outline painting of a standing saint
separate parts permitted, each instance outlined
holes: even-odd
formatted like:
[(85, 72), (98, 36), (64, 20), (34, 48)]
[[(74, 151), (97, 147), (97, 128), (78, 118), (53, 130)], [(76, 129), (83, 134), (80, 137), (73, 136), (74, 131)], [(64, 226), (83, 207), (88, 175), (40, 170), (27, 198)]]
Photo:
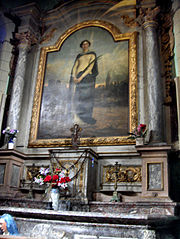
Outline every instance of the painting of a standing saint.
[(137, 59), (136, 32), (121, 34), (117, 28), (109, 23), (101, 21), (89, 21), (78, 24), (64, 32), (53, 46), (42, 47), (41, 49), (33, 107), (30, 133), (29, 146), (36, 147), (62, 146), (71, 145), (71, 129), (76, 123), (82, 128), (81, 135), (81, 145), (106, 145), (133, 144), (134, 142), (128, 139), (128, 132), (130, 132), (136, 127), (137, 121)]
[(46, 68), (44, 80), (38, 134), (38, 139), (59, 138), (66, 138), (70, 136), (69, 130), (73, 124), (77, 123), (83, 128), (82, 137), (98, 137), (121, 136), (126, 135), (129, 130), (129, 77), (129, 59), (128, 42), (127, 40), (115, 42), (109, 32), (99, 27), (88, 27), (75, 32), (65, 40), (60, 50), (55, 52), (51, 52), (47, 54)]

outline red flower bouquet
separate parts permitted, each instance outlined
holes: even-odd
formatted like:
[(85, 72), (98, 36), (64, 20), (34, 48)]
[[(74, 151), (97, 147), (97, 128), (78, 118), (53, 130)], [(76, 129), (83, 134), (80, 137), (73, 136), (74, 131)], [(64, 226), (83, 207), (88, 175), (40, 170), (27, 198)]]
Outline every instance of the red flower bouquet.
[(44, 178), (44, 182), (51, 182), (52, 177), (50, 176), (52, 175), (48, 175)]
[(66, 188), (68, 187), (68, 183), (72, 180), (70, 178), (65, 175), (64, 171), (58, 168), (56, 168), (52, 173), (49, 168), (41, 168), (38, 176), (34, 178), (34, 182), (39, 184), (41, 185), (46, 184), (50, 184), (52, 187), (53, 188), (61, 187), (65, 189)]
[(146, 125), (147, 124), (142, 124), (138, 125), (138, 127), (133, 131), (135, 132), (129, 133), (127, 134), (129, 134), (132, 135), (127, 138), (129, 139), (144, 138), (145, 137), (147, 132)]

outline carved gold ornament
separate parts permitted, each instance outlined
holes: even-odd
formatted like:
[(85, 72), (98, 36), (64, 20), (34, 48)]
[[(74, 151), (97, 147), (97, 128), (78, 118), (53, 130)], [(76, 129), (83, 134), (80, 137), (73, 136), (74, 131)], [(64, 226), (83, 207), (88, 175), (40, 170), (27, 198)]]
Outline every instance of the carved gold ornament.
[[(71, 138), (55, 139), (37, 139), (38, 126), (39, 122), (41, 102), (43, 86), (44, 77), (46, 66), (46, 59), (49, 52), (59, 51), (62, 45), (67, 38), (73, 33), (81, 29), (89, 27), (99, 27), (104, 29), (108, 31), (112, 36), (115, 42), (116, 41), (128, 40), (129, 44), (129, 130), (131, 133), (137, 125), (137, 42), (136, 44), (137, 36), (137, 32), (121, 34), (118, 28), (110, 23), (103, 21), (93, 20), (95, 21), (87, 21), (70, 28), (65, 33), (60, 36), (55, 45), (41, 48), (39, 64), (34, 99), (34, 103), (32, 112), (32, 116), (30, 132), (29, 145), (31, 147), (52, 147), (67, 146), (71, 145)], [(101, 145), (112, 145), (131, 144), (135, 144), (134, 140), (128, 139), (128, 136), (117, 136), (115, 137), (99, 137), (85, 138), (81, 138), (80, 145), (84, 146)]]
[(15, 33), (16, 40), (17, 38), (20, 42), (20, 46), (23, 47), (25, 45), (29, 46), (29, 47), (34, 44), (36, 44), (38, 40), (37, 37), (38, 36), (36, 36), (32, 33), (30, 31), (19, 33)]
[(38, 174), (41, 167), (39, 166), (27, 166), (26, 169), (26, 180), (30, 180), (29, 181), (33, 180), (34, 176)]
[[(118, 182), (141, 182), (142, 180), (142, 173), (140, 165), (139, 167), (130, 166), (132, 167), (120, 166), (118, 173), (117, 183)], [(103, 175), (104, 183), (114, 183), (115, 181), (115, 170), (116, 170), (114, 165), (103, 166)]]
[(137, 27), (138, 25), (137, 21), (136, 23), (136, 18), (134, 17), (135, 18), (131, 17), (127, 16), (129, 15), (124, 15), (122, 16), (121, 17), (121, 18), (126, 26), (130, 27), (134, 28), (132, 27)]

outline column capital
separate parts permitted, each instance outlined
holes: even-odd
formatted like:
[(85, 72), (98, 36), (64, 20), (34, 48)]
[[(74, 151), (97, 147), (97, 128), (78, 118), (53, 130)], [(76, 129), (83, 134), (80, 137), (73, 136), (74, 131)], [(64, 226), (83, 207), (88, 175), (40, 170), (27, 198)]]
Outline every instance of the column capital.
[(26, 32), (18, 33), (15, 34), (16, 39), (20, 40), (19, 41), (19, 43), (18, 47), (21, 48), (30, 48), (31, 46), (32, 45), (37, 43), (37, 37), (29, 31)]
[(39, 29), (40, 19), (41, 13), (36, 3), (34, 2), (24, 5), (20, 6), (13, 9), (14, 14), (18, 16), (20, 18), (21, 22), (20, 26), (18, 27), (19, 33), (27, 32), (29, 31), (35, 35), (39, 33)]
[(138, 23), (144, 27), (145, 30), (148, 27), (157, 27), (158, 25), (157, 21), (157, 17), (160, 11), (160, 8), (158, 7), (154, 7), (156, 8), (140, 8), (139, 13), (139, 17), (138, 15), (137, 21), (140, 22)]
[(156, 21), (145, 21), (143, 24), (144, 29), (151, 28), (157, 28), (158, 24)]

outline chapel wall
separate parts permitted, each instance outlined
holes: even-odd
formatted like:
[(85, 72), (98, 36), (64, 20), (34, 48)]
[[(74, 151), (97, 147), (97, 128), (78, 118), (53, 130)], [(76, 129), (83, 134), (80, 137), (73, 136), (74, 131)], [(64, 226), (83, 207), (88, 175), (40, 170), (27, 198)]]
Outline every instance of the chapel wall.
[(10, 42), (10, 40), (12, 37), (12, 32), (14, 31), (15, 25), (11, 20), (4, 16), (3, 12), (0, 12), (0, 23), (1, 21), (0, 30), (1, 34), (0, 35), (0, 132), (2, 128), (2, 127), (4, 111), (5, 109), (5, 105), (8, 94), (8, 89), (10, 74), (10, 68), (12, 67), (11, 62), (11, 58), (13, 61), (13, 57), (12, 52), (13, 47)]

